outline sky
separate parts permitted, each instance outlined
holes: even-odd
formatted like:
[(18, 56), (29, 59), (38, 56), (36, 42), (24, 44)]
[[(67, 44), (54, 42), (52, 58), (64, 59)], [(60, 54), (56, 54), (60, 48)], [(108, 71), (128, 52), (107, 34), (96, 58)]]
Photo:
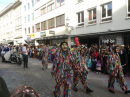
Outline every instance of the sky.
[(13, 3), (17, 0), (0, 0), (0, 12), (11, 3)]

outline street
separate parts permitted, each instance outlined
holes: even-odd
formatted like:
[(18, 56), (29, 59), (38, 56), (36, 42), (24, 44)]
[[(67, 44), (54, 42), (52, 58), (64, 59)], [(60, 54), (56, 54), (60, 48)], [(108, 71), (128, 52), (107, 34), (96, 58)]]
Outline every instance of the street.
[[(53, 93), (55, 85), (55, 80), (52, 78), (51, 73), (52, 64), (49, 63), (49, 68), (45, 70), (42, 70), (42, 66), (41, 61), (40, 61), (37, 59), (30, 59), (29, 57), (29, 64), (28, 62), (29, 69), (25, 69), (24, 70), (23, 65), (12, 64), (7, 62), (1, 62), (1, 56), (0, 59), (0, 76), (2, 76), (6, 82), (7, 85), (10, 92), (11, 93), (16, 87), (21, 85), (24, 84), (28, 85), (34, 88), (40, 95), (40, 97), (54, 97)], [(89, 94), (85, 93), (85, 90), (84, 90), (82, 85), (80, 81), (79, 82), (79, 88), (78, 86), (79, 91), (78, 92), (74, 92), (71, 88), (72, 94), (72, 96), (70, 97), (130, 97), (130, 94), (125, 95), (124, 91), (123, 93), (120, 87), (116, 82), (115, 85), (115, 94), (113, 94), (109, 93), (107, 86), (108, 79), (108, 75), (100, 74), (95, 73), (90, 71), (88, 77), (88, 82), (90, 85), (92, 90), (94, 90), (94, 92)], [(130, 88), (130, 77), (127, 77), (125, 78), (129, 88)]]

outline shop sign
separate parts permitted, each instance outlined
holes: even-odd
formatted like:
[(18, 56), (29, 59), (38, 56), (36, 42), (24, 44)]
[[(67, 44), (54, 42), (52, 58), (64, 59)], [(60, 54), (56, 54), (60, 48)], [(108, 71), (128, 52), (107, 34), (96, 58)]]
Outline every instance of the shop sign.
[(45, 32), (40, 32), (40, 35), (41, 37), (46, 36), (46, 32), (44, 31)]
[(55, 31), (49, 31), (49, 34), (55, 34)]
[(102, 40), (102, 43), (108, 43), (106, 44), (111, 43), (115, 43), (115, 40), (109, 39), (105, 39), (107, 40)]

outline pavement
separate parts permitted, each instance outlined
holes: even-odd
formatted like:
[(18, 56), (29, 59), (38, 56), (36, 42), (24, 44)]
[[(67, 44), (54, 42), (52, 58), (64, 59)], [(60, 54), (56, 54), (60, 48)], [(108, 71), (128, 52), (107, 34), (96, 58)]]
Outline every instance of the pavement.
[[(40, 61), (37, 59), (33, 59), (29, 58), (29, 64), (28, 62), (29, 69), (24, 69), (23, 66), (24, 65), (12, 64), (8, 62), (2, 62), (0, 56), (0, 76), (2, 76), (6, 82), (8, 88), (11, 93), (17, 86), (19, 86), (25, 84), (30, 86), (34, 88), (40, 95), (40, 97), (54, 97), (53, 93), (55, 85), (55, 80), (52, 78), (51, 73), (52, 63), (49, 63), (48, 69), (44, 70), (42, 70), (42, 66), (41, 61)], [(85, 91), (80, 81), (79, 82), (78, 92), (74, 92), (72, 88), (71, 91), (71, 97), (130, 97), (130, 94), (127, 94), (127, 95), (123, 92), (122, 91), (120, 87), (116, 82), (115, 85), (115, 94), (113, 94), (109, 92), (107, 87), (108, 79), (108, 75), (102, 74), (98, 74), (90, 71), (88, 75), (88, 83), (90, 84), (91, 88), (94, 92), (89, 94), (85, 93)], [(127, 83), (129, 88), (130, 88), (130, 77), (126, 77), (125, 79)]]

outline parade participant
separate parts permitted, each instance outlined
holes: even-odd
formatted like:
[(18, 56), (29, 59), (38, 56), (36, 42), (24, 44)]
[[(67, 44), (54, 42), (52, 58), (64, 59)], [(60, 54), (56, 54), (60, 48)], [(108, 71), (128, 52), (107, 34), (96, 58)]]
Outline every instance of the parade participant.
[(55, 90), (53, 93), (54, 93), (55, 97), (59, 97), (61, 93), (61, 89), (63, 85), (64, 87), (64, 94), (63, 92), (64, 97), (70, 97), (71, 93), (70, 86), (71, 88), (71, 69), (72, 71), (71, 62), (70, 54), (68, 48), (68, 43), (66, 42), (62, 42), (60, 45), (60, 51), (58, 51), (57, 50), (56, 55), (54, 59), (54, 62), (51, 73), (53, 77), (55, 76), (56, 83)]
[(73, 70), (74, 74), (73, 79), (73, 85), (74, 91), (78, 91), (78, 83), (79, 77), (83, 85), (85, 90), (86, 90), (86, 93), (89, 93), (94, 91), (90, 89), (90, 85), (88, 84), (87, 79), (88, 69), (86, 65), (86, 60), (87, 60), (85, 56), (85, 52), (86, 50), (85, 46), (82, 46), (80, 49), (80, 54), (79, 52), (78, 56), (73, 64)]
[(130, 93), (130, 90), (129, 90), (125, 81), (124, 76), (122, 69), (120, 57), (118, 53), (119, 53), (119, 46), (117, 45), (115, 45), (114, 52), (113, 54), (109, 54), (107, 60), (107, 64), (109, 76), (108, 84), (109, 92), (114, 93), (116, 92), (114, 92), (114, 88), (115, 78), (116, 80), (119, 84), (122, 89), (123, 92), (124, 90), (125, 94), (126, 94)]
[(43, 53), (43, 59), (42, 63), (43, 67), (42, 68), (43, 70), (47, 68), (48, 68), (48, 47), (46, 46), (44, 46)]

